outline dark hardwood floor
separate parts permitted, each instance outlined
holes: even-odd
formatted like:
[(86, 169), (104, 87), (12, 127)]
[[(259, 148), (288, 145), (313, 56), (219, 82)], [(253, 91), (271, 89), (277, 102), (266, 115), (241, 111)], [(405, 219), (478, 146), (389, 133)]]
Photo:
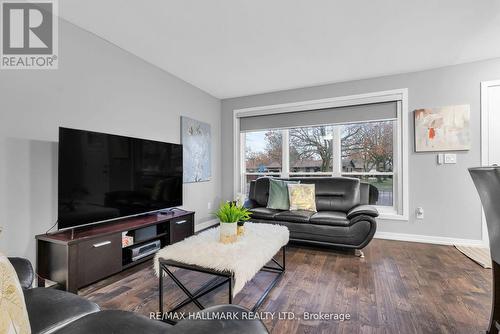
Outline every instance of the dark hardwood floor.
[[(271, 333), (454, 333), (484, 333), (487, 327), (491, 303), (491, 270), (483, 269), (465, 257), (453, 247), (375, 239), (364, 251), (365, 259), (326, 249), (301, 246), (289, 246), (287, 253), (287, 270), (283, 278), (270, 294), (259, 311), (276, 312), (294, 312), (297, 317), (302, 317), (304, 312), (346, 313), (352, 318), (347, 321), (268, 320), (264, 322)], [(124, 309), (147, 315), (158, 310), (158, 281), (154, 274), (151, 261), (85, 288), (79, 292), (106, 309)], [(234, 302), (244, 306), (251, 306), (270, 280), (271, 274), (261, 273), (236, 296)], [(210, 277), (204, 275), (178, 270), (180, 278), (192, 288), (199, 286)], [(185, 298), (182, 293), (168, 278), (165, 286), (167, 307)], [(205, 306), (227, 302), (227, 287), (221, 287), (218, 291), (201, 299)], [(195, 306), (186, 306), (185, 311), (196, 311)]]

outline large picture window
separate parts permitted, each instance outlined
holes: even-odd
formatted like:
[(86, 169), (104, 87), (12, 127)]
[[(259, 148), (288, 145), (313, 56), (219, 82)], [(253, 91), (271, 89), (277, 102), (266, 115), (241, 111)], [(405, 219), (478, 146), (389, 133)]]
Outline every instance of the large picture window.
[(254, 107), (234, 110), (233, 126), (235, 137), (235, 153), (239, 158), (234, 162), (235, 174), (234, 192), (248, 192), (250, 181), (265, 175), (285, 178), (302, 177), (350, 177), (357, 178), (376, 187), (378, 191), (378, 198), (375, 204), (383, 219), (400, 220), (408, 220), (408, 104), (406, 88), (393, 90), (324, 99)]
[(378, 189), (379, 195), (376, 205), (388, 208), (394, 208), (397, 204), (395, 197), (397, 186), (395, 182), (394, 164), (397, 160), (395, 147), (397, 132), (397, 120), (386, 120), (382, 121), (360, 122), (350, 124), (297, 127), (288, 129), (249, 131), (241, 133), (244, 141), (244, 163), (243, 178), (245, 182), (244, 191), (248, 192), (250, 181), (262, 176), (291, 177), (342, 176), (359, 178), (363, 182), (370, 183)]

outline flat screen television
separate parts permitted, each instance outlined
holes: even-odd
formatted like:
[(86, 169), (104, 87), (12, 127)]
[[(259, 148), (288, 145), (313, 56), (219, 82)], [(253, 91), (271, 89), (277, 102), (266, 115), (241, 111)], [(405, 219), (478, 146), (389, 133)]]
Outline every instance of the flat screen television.
[(143, 214), (182, 205), (183, 162), (182, 145), (88, 131), (65, 128), (59, 128), (58, 201), (58, 228), (62, 229), (108, 221), (125, 217)]

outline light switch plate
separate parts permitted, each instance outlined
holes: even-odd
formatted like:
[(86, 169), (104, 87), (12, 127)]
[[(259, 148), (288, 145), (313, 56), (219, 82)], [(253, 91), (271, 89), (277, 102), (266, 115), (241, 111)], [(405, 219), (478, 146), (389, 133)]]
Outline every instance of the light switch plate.
[(442, 165), (444, 162), (444, 157), (443, 153), (439, 153), (438, 155), (437, 153), (437, 161), (438, 165)]
[(454, 153), (446, 153), (448, 154), (444, 154), (444, 163), (447, 164), (456, 164), (457, 162), (457, 155)]

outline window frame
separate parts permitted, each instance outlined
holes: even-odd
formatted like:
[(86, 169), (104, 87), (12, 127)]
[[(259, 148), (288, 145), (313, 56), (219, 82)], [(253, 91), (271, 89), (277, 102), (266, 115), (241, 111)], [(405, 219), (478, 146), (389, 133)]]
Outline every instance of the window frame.
[[(239, 124), (239, 118), (274, 113), (305, 111), (323, 108), (350, 106), (371, 103), (397, 101), (397, 120), (394, 125), (395, 131), (393, 150), (394, 154), (394, 165), (393, 172), (362, 172), (342, 173), (341, 166), (341, 159), (340, 126), (336, 126), (337, 132), (334, 136), (334, 142), (333, 149), (338, 151), (334, 152), (333, 172), (289, 172), (289, 129), (281, 129), (283, 141), (282, 148), (282, 173), (277, 175), (284, 177), (292, 177), (296, 175), (311, 175), (324, 176), (393, 175), (393, 206), (377, 206), (381, 214), (381, 220), (389, 220), (408, 221), (408, 212), (409, 206), (408, 195), (409, 191), (408, 186), (408, 95), (407, 88), (393, 90), (324, 99), (251, 108), (237, 109), (233, 110), (233, 133), (235, 162), (233, 167), (234, 179), (233, 187), (234, 195), (241, 192), (246, 182), (246, 175), (269, 175), (273, 173), (246, 173), (245, 164), (245, 142), (244, 133), (240, 133)], [(343, 125), (339, 123), (334, 125)]]

